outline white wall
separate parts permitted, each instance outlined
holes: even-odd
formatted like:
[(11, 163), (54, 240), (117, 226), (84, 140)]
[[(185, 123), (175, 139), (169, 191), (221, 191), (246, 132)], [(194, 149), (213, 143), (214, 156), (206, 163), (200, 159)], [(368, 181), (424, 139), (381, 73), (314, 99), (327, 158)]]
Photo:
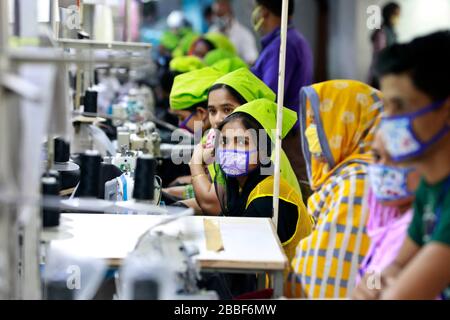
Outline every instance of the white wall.
[[(329, 78), (351, 78), (366, 81), (372, 56), (370, 36), (373, 31), (368, 29), (366, 24), (368, 16), (366, 11), (369, 5), (382, 5), (389, 1), (383, 0), (330, 0), (331, 11), (330, 44), (328, 61), (329, 65)], [(401, 16), (397, 30), (400, 42), (409, 41), (418, 36), (444, 29), (450, 29), (450, 0), (397, 0), (402, 9)]]
[(329, 24), (328, 53), (327, 57), (328, 65), (328, 78), (335, 79), (354, 78), (356, 71), (355, 61), (357, 61), (357, 55), (355, 43), (356, 31), (355, 17), (356, 13), (355, 9), (357, 0), (329, 0)]

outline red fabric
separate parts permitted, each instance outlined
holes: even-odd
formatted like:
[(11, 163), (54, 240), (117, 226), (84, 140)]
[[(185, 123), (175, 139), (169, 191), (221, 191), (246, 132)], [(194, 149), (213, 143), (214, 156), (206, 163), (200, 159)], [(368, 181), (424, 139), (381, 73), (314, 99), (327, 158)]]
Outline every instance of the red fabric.
[(235, 297), (234, 300), (246, 300), (265, 299), (271, 299), (273, 296), (273, 289), (263, 289), (263, 290), (246, 293)]

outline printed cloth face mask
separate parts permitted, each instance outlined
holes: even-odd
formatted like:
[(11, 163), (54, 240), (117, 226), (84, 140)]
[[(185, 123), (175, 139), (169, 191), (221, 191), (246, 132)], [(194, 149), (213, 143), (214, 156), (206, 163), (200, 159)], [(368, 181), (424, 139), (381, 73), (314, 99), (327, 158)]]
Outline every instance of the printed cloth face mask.
[(427, 149), (441, 139), (450, 129), (450, 128), (447, 124), (435, 135), (429, 141), (421, 141), (416, 135), (413, 128), (413, 120), (423, 115), (438, 109), (444, 104), (445, 100), (434, 103), (418, 111), (406, 114), (382, 118), (380, 129), (383, 135), (386, 148), (391, 157), (394, 162), (400, 162), (423, 155)]
[(408, 175), (414, 169), (410, 168), (403, 168), (378, 164), (370, 164), (368, 169), (369, 179), (371, 185), (371, 189), (378, 201), (391, 201), (404, 199), (412, 196), (414, 193), (408, 190), (407, 181)]
[(242, 151), (238, 150), (222, 149), (218, 149), (218, 162), (220, 166), (226, 175), (230, 177), (235, 177), (247, 175), (249, 171), (249, 163), (251, 154), (257, 152), (257, 150)]

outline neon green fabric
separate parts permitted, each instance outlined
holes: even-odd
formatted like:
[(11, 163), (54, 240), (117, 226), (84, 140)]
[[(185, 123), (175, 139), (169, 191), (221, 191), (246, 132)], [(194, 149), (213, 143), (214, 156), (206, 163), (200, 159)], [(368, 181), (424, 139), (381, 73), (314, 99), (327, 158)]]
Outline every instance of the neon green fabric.
[(170, 70), (175, 72), (184, 73), (196, 70), (205, 67), (205, 65), (202, 60), (195, 56), (179, 56), (181, 57), (176, 57), (171, 60), (170, 63)]
[(222, 49), (228, 51), (233, 54), (237, 54), (236, 48), (235, 47), (229, 39), (229, 38), (222, 34), (217, 32), (209, 32), (204, 35), (203, 38), (209, 41), (214, 45), (216, 49)]
[[(239, 112), (243, 112), (249, 114), (258, 121), (267, 132), (272, 141), (275, 141), (276, 118), (277, 108), (276, 103), (267, 99), (258, 99), (250, 102), (235, 109), (233, 113)], [(282, 139), (287, 135), (287, 134), (293, 127), (297, 120), (297, 113), (287, 108), (283, 107)]]
[(178, 45), (175, 49), (172, 54), (173, 57), (178, 57), (183, 56), (188, 54), (189, 50), (193, 43), (199, 36), (199, 34), (191, 31), (189, 32), (188, 32), (179, 40), (179, 44)]
[(242, 68), (224, 75), (215, 82), (214, 85), (219, 84), (226, 84), (234, 89), (248, 102), (258, 99), (264, 98), (271, 101), (275, 101), (276, 97), (275, 93), (257, 77), (248, 69)]
[(232, 57), (227, 59), (223, 59), (213, 64), (211, 67), (215, 69), (224, 73), (229, 73), (239, 69), (244, 68), (248, 69), (248, 65), (241, 59), (238, 57)]
[(179, 42), (179, 37), (171, 31), (165, 31), (162, 35), (160, 40), (160, 44), (169, 50), (172, 51), (176, 48)]
[(213, 50), (208, 52), (204, 58), (204, 61), (207, 66), (211, 66), (217, 62), (222, 60), (225, 59), (234, 57), (234, 54), (233, 54), (227, 50), (223, 49), (215, 49)]
[[(232, 113), (241, 112), (246, 113), (253, 117), (257, 121), (258, 121), (265, 130), (273, 143), (275, 140), (276, 120), (277, 106), (274, 102), (267, 99), (258, 99), (250, 102), (235, 109)], [(281, 149), (280, 161), (281, 175), (288, 183), (291, 186), (301, 195), (301, 191), (300, 186), (289, 160), (284, 151)], [(283, 139), (293, 127), (297, 120), (297, 114), (293, 111), (287, 108), (283, 107), (283, 114), (282, 137)], [(275, 157), (275, 152), (272, 152), (271, 160), (274, 161)]]
[(208, 100), (208, 91), (212, 84), (224, 74), (210, 67), (206, 67), (201, 69), (196, 70), (179, 75), (175, 77), (174, 82), (170, 96), (170, 107), (175, 110), (182, 110), (190, 108), (195, 105)]

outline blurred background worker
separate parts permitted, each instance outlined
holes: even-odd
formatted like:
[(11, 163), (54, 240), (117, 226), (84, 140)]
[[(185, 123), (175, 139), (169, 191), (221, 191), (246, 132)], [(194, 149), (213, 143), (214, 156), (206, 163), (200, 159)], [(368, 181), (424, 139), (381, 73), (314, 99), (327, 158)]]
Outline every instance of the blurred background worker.
[[(252, 69), (253, 73), (258, 77), (275, 92), (277, 92), (278, 86), (279, 60), (279, 51), (281, 39), (280, 35), (282, 2), (281, 0), (256, 0), (257, 5), (253, 11), (252, 18), (255, 30), (262, 35), (261, 42), (263, 49), (258, 59)], [(284, 105), (298, 113), (299, 111), (299, 92), (302, 87), (311, 84), (313, 75), (313, 58), (311, 49), (308, 43), (301, 33), (297, 31), (290, 19), (287, 34), (286, 64)], [(300, 146), (300, 140), (299, 125), (298, 121), (294, 128), (288, 135), (283, 142), (283, 148), (286, 152), (291, 162), (299, 181), (307, 181), (306, 169)], [(294, 12), (294, 1), (290, 0), (288, 14), (291, 18)], [(307, 184), (303, 184), (302, 194), (305, 198), (309, 195)]]
[(212, 7), (214, 15), (212, 27), (211, 26), (209, 31), (220, 32), (226, 35), (235, 46), (238, 54), (247, 64), (252, 65), (256, 60), (258, 56), (258, 52), (255, 39), (252, 33), (235, 18), (230, 0), (216, 0)]
[(381, 28), (374, 31), (371, 36), (371, 40), (373, 52), (372, 57), (372, 65), (370, 69), (369, 80), (369, 84), (374, 87), (379, 88), (379, 80), (374, 73), (373, 64), (378, 55), (381, 50), (394, 44), (397, 42), (397, 34), (395, 28), (397, 26), (399, 19), (401, 10), (399, 4), (394, 2), (390, 2), (383, 7), (382, 12), (383, 22)]

